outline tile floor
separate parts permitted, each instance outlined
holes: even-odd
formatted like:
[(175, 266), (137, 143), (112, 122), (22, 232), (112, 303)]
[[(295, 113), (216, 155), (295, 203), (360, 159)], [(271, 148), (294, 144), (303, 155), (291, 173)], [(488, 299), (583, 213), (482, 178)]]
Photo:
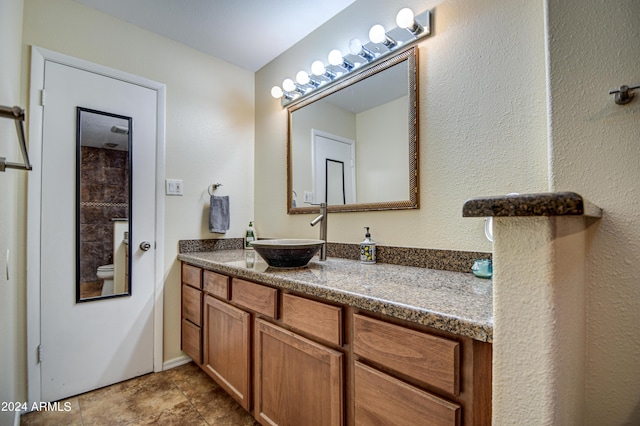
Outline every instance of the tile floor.
[(193, 362), (179, 367), (159, 373), (153, 373), (70, 398), (62, 402), (60, 406), (64, 407), (64, 402), (71, 402), (71, 411), (32, 412), (22, 416), (20, 425), (66, 425), (109, 425), (204, 425), (249, 426), (259, 425), (250, 414), (243, 409)]

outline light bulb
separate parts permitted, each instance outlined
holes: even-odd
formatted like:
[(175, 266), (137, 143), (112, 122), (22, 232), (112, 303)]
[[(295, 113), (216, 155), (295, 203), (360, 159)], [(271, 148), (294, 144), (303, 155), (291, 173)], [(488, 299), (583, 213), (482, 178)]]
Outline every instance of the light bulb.
[(307, 72), (303, 70), (302, 70), (297, 73), (296, 78), (297, 83), (304, 85), (308, 84), (311, 81)]
[(295, 91), (296, 87), (295, 84), (292, 79), (285, 79), (282, 84), (283, 89), (288, 92), (290, 92)]
[(313, 74), (317, 76), (321, 76), (325, 74), (325, 67), (322, 61), (318, 60), (314, 62), (313, 62), (311, 66), (311, 70)]
[(396, 20), (396, 24), (401, 28), (410, 28), (414, 26), (415, 19), (413, 11), (409, 8), (403, 8), (397, 13)]
[(329, 52), (328, 59), (330, 64), (336, 66), (341, 66), (343, 63), (343, 58), (342, 54), (339, 49), (334, 49)]
[(271, 96), (277, 99), (281, 98), (283, 96), (283, 92), (281, 88), (278, 86), (274, 86), (271, 90)]
[(386, 35), (385, 30), (383, 26), (379, 24), (375, 24), (377, 25), (372, 26), (369, 32), (369, 37), (371, 42), (376, 43), (382, 43), (387, 40), (386, 39)]
[(362, 50), (362, 44), (360, 40), (356, 38), (354, 38), (350, 40), (349, 45), (349, 52), (353, 55), (359, 55)]

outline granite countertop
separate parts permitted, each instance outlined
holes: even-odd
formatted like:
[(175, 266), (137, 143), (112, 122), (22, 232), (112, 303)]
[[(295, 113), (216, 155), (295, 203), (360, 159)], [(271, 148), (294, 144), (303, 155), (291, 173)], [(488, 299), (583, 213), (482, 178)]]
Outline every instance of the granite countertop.
[(602, 217), (602, 209), (591, 203), (575, 192), (556, 192), (552, 193), (516, 194), (476, 198), (466, 201), (463, 207), (463, 217), (497, 217), (550, 216), (580, 216), (596, 218)]
[(219, 251), (182, 253), (177, 256), (179, 260), (210, 270), (321, 298), (330, 301), (414, 322), (481, 341), (492, 342), (493, 324), (492, 299), (492, 280), (476, 278), (473, 274), (388, 264), (364, 265), (357, 261), (330, 257), (323, 263), (315, 256), (305, 268), (288, 270), (271, 268), (254, 251), (234, 250), (217, 250)]

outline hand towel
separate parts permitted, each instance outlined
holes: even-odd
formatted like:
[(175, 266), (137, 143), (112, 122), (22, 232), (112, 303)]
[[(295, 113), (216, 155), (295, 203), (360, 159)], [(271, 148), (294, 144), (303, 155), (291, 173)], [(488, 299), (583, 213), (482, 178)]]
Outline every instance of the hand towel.
[(210, 232), (224, 234), (229, 228), (230, 219), (229, 206), (229, 196), (218, 196), (212, 195), (210, 201), (210, 211), (209, 226)]

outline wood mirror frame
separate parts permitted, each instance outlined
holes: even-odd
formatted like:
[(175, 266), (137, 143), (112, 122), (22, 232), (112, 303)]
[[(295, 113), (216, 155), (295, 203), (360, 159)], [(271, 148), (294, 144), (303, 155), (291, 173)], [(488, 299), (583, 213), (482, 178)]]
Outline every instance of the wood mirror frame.
[(294, 190), (293, 181), (293, 121), (292, 116), (294, 112), (339, 91), (380, 73), (406, 60), (408, 67), (407, 86), (408, 108), (408, 156), (407, 160), (408, 168), (407, 182), (408, 186), (408, 199), (366, 203), (360, 203), (337, 205), (329, 205), (328, 210), (332, 212), (374, 211), (385, 210), (415, 209), (419, 208), (419, 179), (418, 130), (418, 90), (417, 77), (418, 73), (417, 45), (393, 54), (386, 59), (373, 63), (350, 75), (333, 83), (311, 95), (288, 105), (287, 168), (287, 214), (297, 214), (314, 213), (319, 211), (319, 207), (315, 205), (300, 207), (293, 207), (293, 194)]

